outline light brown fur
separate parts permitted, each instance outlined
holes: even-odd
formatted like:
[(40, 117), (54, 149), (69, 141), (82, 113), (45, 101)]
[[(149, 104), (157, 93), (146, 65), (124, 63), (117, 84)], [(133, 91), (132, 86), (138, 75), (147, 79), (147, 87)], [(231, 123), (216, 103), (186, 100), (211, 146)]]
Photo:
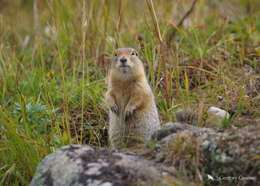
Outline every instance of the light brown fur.
[[(110, 121), (109, 136), (112, 147), (121, 147), (123, 143), (136, 141), (133, 138), (139, 138), (138, 141), (147, 141), (153, 131), (159, 128), (159, 119), (152, 91), (146, 79), (143, 64), (139, 59), (135, 50), (130, 48), (125, 48), (116, 50), (116, 57), (112, 61), (111, 67), (108, 76), (108, 89), (105, 98), (107, 104), (110, 109), (109, 117)], [(125, 58), (127, 67), (122, 67), (121, 58)], [(129, 138), (128, 141), (124, 138)], [(128, 137), (132, 135), (132, 138)], [(125, 145), (128, 146), (129, 143)]]

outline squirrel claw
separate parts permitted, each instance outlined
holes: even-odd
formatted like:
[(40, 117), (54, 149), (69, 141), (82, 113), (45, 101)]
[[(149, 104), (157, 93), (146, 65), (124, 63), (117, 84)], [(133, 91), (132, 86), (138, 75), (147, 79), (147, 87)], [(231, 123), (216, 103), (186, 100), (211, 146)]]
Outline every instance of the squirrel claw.
[(110, 106), (110, 110), (117, 115), (119, 115), (119, 110), (117, 106), (115, 105), (111, 107)]
[(130, 110), (126, 110), (125, 113), (125, 120), (127, 120), (133, 115), (134, 111), (134, 109), (128, 109)]

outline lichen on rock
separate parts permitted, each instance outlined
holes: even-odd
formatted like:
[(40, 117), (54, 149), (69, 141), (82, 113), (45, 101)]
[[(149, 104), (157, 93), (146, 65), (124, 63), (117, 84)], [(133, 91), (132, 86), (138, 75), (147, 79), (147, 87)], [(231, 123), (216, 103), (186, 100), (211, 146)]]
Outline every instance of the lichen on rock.
[(140, 157), (107, 149), (99, 149), (84, 145), (69, 145), (48, 156), (41, 162), (31, 183), (31, 186), (45, 185), (47, 186), (54, 185), (52, 186), (61, 185), (91, 185), (95, 186), (124, 185), (143, 185), (145, 184), (154, 185), (160, 184), (165, 185), (166, 181), (162, 178), (168, 175), (168, 173), (163, 171), (161, 167), (157, 166), (153, 163)]

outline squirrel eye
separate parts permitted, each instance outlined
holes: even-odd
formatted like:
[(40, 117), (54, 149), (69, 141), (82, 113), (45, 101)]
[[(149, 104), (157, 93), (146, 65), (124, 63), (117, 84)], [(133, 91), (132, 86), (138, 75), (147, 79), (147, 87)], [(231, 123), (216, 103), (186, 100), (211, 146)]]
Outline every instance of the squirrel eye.
[(133, 51), (131, 54), (132, 55), (136, 55), (137, 57), (137, 53)]

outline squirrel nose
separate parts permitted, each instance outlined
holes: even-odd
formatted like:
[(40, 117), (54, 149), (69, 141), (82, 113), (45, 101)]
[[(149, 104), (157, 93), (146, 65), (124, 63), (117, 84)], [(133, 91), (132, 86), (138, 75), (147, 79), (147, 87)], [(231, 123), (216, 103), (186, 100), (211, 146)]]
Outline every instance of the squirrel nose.
[(123, 57), (123, 58), (120, 59), (120, 62), (124, 64), (125, 63), (127, 62), (127, 59)]

